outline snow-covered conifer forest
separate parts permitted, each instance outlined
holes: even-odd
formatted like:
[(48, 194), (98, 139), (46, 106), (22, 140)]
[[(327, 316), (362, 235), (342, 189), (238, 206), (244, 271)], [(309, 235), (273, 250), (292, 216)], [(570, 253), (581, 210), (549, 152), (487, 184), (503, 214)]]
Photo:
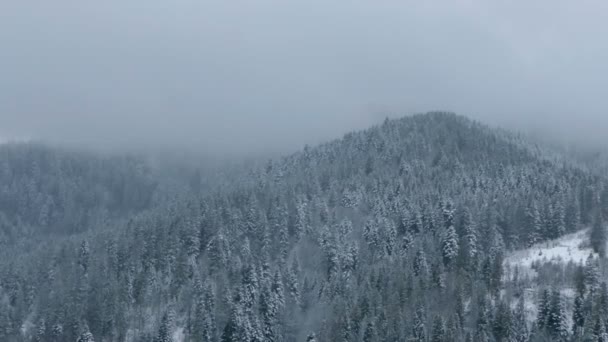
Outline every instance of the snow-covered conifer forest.
[(608, 341), (608, 279), (606, 257), (608, 206), (608, 160), (604, 154), (575, 154), (453, 114), (436, 112), (388, 120), (367, 130), (349, 133), (340, 139), (306, 148), (285, 157), (222, 168), (199, 168), (190, 163), (169, 166), (142, 156), (92, 152), (25, 142), (0, 144), (0, 342), (122, 341), (134, 342), (365, 341)]

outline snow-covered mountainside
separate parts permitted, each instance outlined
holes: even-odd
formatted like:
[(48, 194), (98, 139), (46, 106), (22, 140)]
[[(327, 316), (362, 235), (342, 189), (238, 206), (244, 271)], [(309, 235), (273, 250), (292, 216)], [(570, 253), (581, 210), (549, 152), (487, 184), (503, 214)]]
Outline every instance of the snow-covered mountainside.
[[(608, 294), (603, 273), (607, 266), (603, 258), (584, 259), (590, 248), (578, 249), (584, 238), (576, 227), (590, 227), (591, 245), (600, 253), (597, 242), (607, 241), (602, 223), (608, 211), (608, 181), (589, 166), (512, 134), (448, 113), (431, 113), (393, 120), (287, 156), (213, 176), (190, 169), (179, 174), (194, 176), (180, 182), (165, 176), (171, 172), (149, 166), (146, 160), (129, 156), (111, 157), (28, 144), (0, 146), (0, 341), (152, 341), (349, 341), (541, 341), (575, 339), (594, 331), (597, 321), (600, 333), (607, 321)], [(571, 320), (570, 308), (585, 319)], [(212, 186), (201, 192), (201, 179)]]

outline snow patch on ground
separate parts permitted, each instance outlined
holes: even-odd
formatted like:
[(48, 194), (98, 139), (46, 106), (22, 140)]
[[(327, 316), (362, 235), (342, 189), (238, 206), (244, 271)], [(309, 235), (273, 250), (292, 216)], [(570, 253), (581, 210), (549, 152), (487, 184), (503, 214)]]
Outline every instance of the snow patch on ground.
[(534, 264), (539, 263), (569, 263), (567, 262), (579, 263), (583, 262), (592, 254), (595, 258), (597, 255), (588, 244), (588, 229), (565, 235), (557, 239), (537, 244), (527, 249), (512, 252), (505, 260), (505, 266), (512, 268), (518, 268), (521, 270), (531, 269)]
[(22, 324), (20, 328), (21, 333), (23, 336), (27, 336), (28, 332), (34, 331), (35, 325), (32, 321), (33, 315), (30, 315)]
[(185, 335), (184, 328), (182, 327), (178, 327), (174, 332), (172, 336), (172, 338), (174, 342), (181, 342), (185, 341)]

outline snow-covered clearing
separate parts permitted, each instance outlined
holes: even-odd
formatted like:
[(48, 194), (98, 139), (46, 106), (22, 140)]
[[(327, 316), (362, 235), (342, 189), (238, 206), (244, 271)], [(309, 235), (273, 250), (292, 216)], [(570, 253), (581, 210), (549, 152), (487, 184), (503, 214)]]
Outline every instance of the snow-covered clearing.
[(567, 262), (579, 263), (584, 262), (591, 254), (597, 258), (597, 254), (593, 252), (588, 242), (588, 230), (586, 229), (571, 234), (565, 235), (557, 239), (537, 244), (527, 249), (516, 251), (509, 254), (505, 260), (505, 266), (512, 269), (518, 267), (522, 272), (531, 269), (534, 264), (541, 263), (569, 263)]
[[(574, 233), (565, 235), (557, 239), (537, 244), (529, 248), (512, 252), (505, 259), (505, 278), (513, 279), (516, 269), (520, 277), (528, 277), (531, 279), (537, 276), (534, 266), (548, 263), (565, 265), (570, 262), (579, 264), (585, 262), (589, 256), (598, 257), (597, 253), (594, 253), (588, 242), (589, 230), (585, 229)], [(526, 316), (529, 322), (533, 322), (536, 318), (537, 314), (538, 288), (534, 285), (530, 284), (524, 291)], [(574, 289), (566, 287), (559, 290), (566, 300), (566, 305), (567, 317), (570, 319), (575, 292)], [(513, 300), (512, 306), (514, 307), (518, 303)]]
[(172, 337), (174, 342), (183, 342), (185, 339), (185, 335), (184, 328), (180, 327), (178, 327), (174, 332)]

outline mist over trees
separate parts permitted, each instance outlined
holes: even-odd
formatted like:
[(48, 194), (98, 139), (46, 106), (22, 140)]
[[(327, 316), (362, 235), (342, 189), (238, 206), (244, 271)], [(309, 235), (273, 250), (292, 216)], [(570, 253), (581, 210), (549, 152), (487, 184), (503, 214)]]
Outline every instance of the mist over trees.
[[(606, 284), (606, 216), (608, 209), (608, 182), (599, 159), (582, 159), (451, 113), (438, 112), (388, 120), (367, 130), (348, 133), (341, 139), (301, 150), (289, 156), (217, 172), (183, 171), (179, 178), (139, 157), (103, 156), (34, 144), (0, 144), (0, 341), (56, 342), (61, 341), (368, 341), (605, 341), (608, 327), (608, 292)], [(534, 265), (535, 277), (507, 266), (505, 259), (510, 252), (550, 241), (589, 228), (589, 243), (596, 252), (580, 263)]]

